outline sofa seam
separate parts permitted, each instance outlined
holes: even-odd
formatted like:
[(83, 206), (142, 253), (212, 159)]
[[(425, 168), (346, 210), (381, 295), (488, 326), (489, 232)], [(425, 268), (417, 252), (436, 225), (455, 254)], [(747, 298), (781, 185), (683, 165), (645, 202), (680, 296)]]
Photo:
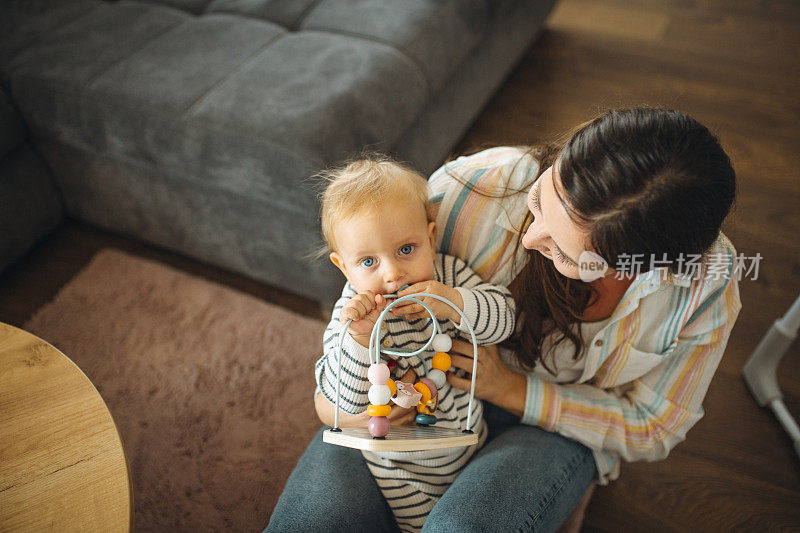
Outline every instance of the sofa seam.
[(247, 64), (254, 60), (275, 42), (288, 33), (284, 30), (267, 41), (260, 47), (245, 58), (236, 66), (224, 76), (219, 79), (185, 108), (181, 115), (185, 117), (191, 116), (192, 108), (200, 104), (202, 100), (209, 96), (212, 92), (223, 84), (235, 74), (242, 71)]
[(111, 63), (91, 77), (83, 86), (88, 89), (92, 89), (95, 83), (97, 83), (102, 76), (107, 73), (115, 67), (125, 62), (146, 48), (155, 40), (161, 38), (185, 23), (187, 19), (183, 19), (169, 26), (164, 30), (153, 35), (149, 35), (134, 49), (128, 54)]
[(13, 154), (27, 146), (42, 165), (50, 181), (58, 195), (60, 204), (62, 211), (62, 216), (66, 209), (66, 200), (60, 186), (55, 178), (55, 174), (52, 169), (50, 164), (43, 155), (36, 143), (32, 130), (23, 115), (16, 100), (12, 96), (11, 88), (3, 85), (1, 90), (5, 93), (9, 104), (18, 118), (23, 130), (24, 137), (20, 143), (0, 159), (0, 163), (5, 164)]
[(326, 34), (337, 35), (359, 39), (364, 41), (382, 45), (389, 48), (415, 67), (425, 81), (426, 91), (428, 101), (433, 93), (433, 86), (432, 81), (424, 68), (413, 58), (404, 51), (400, 49), (393, 43), (374, 37), (361, 34), (355, 32), (339, 30), (333, 30), (311, 26), (302, 28), (301, 31), (322, 33)]
[(291, 27), (291, 31), (296, 31), (300, 30), (303, 23), (309, 17), (311, 13), (319, 7), (325, 0), (314, 0), (298, 17), (293, 23)]

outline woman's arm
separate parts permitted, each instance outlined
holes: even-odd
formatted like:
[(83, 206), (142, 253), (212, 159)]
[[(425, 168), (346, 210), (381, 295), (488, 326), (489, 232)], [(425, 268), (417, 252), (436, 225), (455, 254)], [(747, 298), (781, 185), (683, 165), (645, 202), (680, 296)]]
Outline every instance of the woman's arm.
[[(538, 426), (574, 439), (597, 451), (603, 450), (615, 453), (630, 461), (663, 459), (675, 445), (685, 439), (686, 433), (703, 415), (702, 402), (723, 353), (740, 308), (736, 280), (732, 280), (714, 301), (697, 309), (698, 320), (690, 319), (680, 335), (676, 345), (655, 368), (627, 384), (627, 390), (605, 389), (587, 384), (558, 384), (546, 381), (535, 375), (517, 376), (503, 363), (494, 347), (481, 348), (475, 395), (521, 416), (522, 423)], [(469, 372), (472, 367), (472, 359), (454, 354), (453, 365)], [(451, 375), (447, 379), (456, 387), (467, 390), (470, 382)], [(471, 347), (465, 343), (454, 343), (454, 352), (471, 354)]]
[(436, 251), (462, 259), (482, 279), (490, 283), (507, 286), (516, 276), (526, 260), (526, 250), (513, 244), (520, 230), (517, 224), (523, 219), (527, 210), (527, 191), (538, 172), (538, 161), (523, 147), (496, 147), (448, 162), (433, 173), (429, 180), (430, 192), (429, 209), (437, 224)]
[(628, 461), (646, 460), (651, 461), (664, 459), (673, 447), (684, 440), (687, 433), (703, 416), (702, 402), (726, 346), (730, 330), (727, 324), (703, 335), (681, 338), (676, 348), (656, 367), (642, 377), (629, 383), (626, 391), (621, 393), (586, 384), (554, 384), (532, 375), (528, 376), (525, 411), (522, 417), (522, 423), (538, 426), (574, 439), (595, 450), (612, 451)]
[[(330, 403), (322, 394), (318, 393), (315, 396), (315, 409), (320, 420), (324, 424), (333, 428), (334, 424), (335, 406)], [(366, 410), (358, 414), (350, 414), (345, 412), (340, 409), (339, 418), (339, 427), (366, 427), (369, 419)]]

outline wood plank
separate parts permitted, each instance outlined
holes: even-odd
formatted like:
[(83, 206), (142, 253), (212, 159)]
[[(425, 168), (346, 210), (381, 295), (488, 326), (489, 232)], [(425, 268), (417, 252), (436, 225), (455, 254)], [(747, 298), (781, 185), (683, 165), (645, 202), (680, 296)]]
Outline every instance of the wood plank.
[(800, 508), (798, 504), (798, 490), (778, 488), (766, 481), (734, 472), (720, 463), (684, 453), (677, 447), (666, 461), (651, 463), (633, 463), (623, 465), (621, 476), (625, 481), (596, 489), (587, 511), (586, 527), (600, 530), (650, 533), (654, 531), (766, 531), (795, 530), (800, 522)]
[(616, 38), (654, 41), (662, 38), (668, 27), (670, 19), (666, 14), (651, 10), (633, 7), (621, 7), (599, 4), (595, 2), (583, 0), (577, 0), (570, 2), (561, 2), (557, 4), (548, 21), (548, 26), (560, 30), (611, 36)]

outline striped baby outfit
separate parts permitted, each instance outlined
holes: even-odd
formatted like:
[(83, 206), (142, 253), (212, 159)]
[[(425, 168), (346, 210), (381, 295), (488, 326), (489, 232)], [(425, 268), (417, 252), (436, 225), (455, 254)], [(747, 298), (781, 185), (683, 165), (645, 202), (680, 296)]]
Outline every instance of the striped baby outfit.
[[(703, 256), (701, 267), (693, 276), (674, 276), (663, 266), (637, 275), (610, 317), (600, 323), (575, 324), (585, 344), (578, 361), (572, 361), (573, 344), (560, 344), (552, 355), (558, 370), (555, 376), (539, 365), (531, 372), (515, 369), (527, 375), (527, 394), (522, 423), (535, 425), (576, 440), (593, 450), (600, 484), (608, 484), (620, 475), (620, 461), (653, 461), (665, 458), (703, 416), (702, 402), (721, 359), (741, 307), (738, 284), (742, 262), (728, 238), (722, 233)], [(539, 173), (539, 163), (526, 148), (498, 147), (450, 161), (431, 175), (430, 215), (438, 225), (436, 250), (463, 258), (482, 279), (507, 286), (524, 266), (526, 250), (513, 248), (526, 212), (527, 193)], [(513, 366), (513, 355), (501, 349), (501, 355)], [(473, 190), (493, 193), (494, 198)]]
[[(384, 496), (392, 509), (399, 526), (406, 531), (420, 530), (430, 511), (477, 449), (486, 441), (486, 428), (482, 416), (482, 403), (475, 399), (471, 416), (472, 428), (480, 438), (476, 446), (415, 452), (380, 453), (364, 451), (363, 455)], [(364, 411), (369, 404), (368, 395), (370, 384), (367, 377), (369, 362), (368, 350), (352, 339), (339, 319), (340, 309), (357, 293), (348, 282), (334, 308), (331, 320), (324, 334), (324, 355), (314, 364), (318, 389), (330, 403), (335, 404), (340, 337), (344, 334), (339, 406), (344, 412), (356, 414)], [(464, 301), (464, 314), (472, 325), (479, 345), (494, 344), (508, 338), (514, 330), (515, 318), (514, 302), (507, 288), (483, 282), (461, 259), (437, 253), (434, 264), (435, 280), (458, 289)], [(434, 330), (430, 319), (407, 320), (389, 313), (386, 317), (380, 339), (381, 345), (395, 351), (413, 351), (425, 346)], [(467, 416), (469, 394), (446, 384), (438, 392), (437, 427), (464, 428)], [(431, 365), (434, 352), (430, 350), (416, 356), (399, 357), (392, 378), (398, 379), (412, 367), (419, 377), (424, 377)], [(467, 325), (446, 320), (438, 320), (441, 331), (450, 336), (470, 340)]]

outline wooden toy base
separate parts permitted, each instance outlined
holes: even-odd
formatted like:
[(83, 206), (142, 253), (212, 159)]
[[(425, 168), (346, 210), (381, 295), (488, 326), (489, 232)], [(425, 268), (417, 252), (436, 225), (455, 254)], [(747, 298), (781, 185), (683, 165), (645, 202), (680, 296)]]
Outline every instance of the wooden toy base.
[(430, 450), (469, 446), (478, 443), (478, 433), (465, 433), (460, 429), (419, 426), (399, 426), (392, 427), (384, 439), (374, 439), (366, 428), (343, 428), (340, 433), (329, 430), (323, 431), (323, 442), (364, 450), (394, 452)]

